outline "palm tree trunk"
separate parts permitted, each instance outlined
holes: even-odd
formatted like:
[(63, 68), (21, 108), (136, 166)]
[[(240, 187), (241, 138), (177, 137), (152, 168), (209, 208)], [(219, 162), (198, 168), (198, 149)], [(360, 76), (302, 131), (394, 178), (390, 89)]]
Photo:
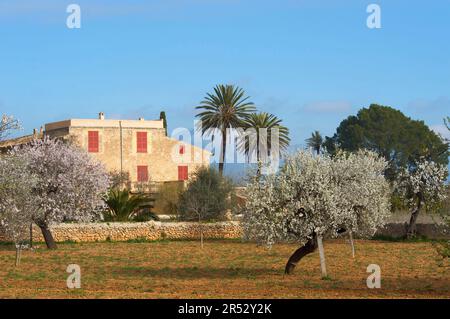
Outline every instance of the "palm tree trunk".
[(262, 169), (262, 165), (261, 160), (260, 162), (258, 158), (257, 165), (256, 177), (258, 181), (260, 180)]
[(226, 128), (222, 130), (222, 142), (220, 155), (219, 166), (219, 172), (222, 177), (223, 175), (224, 168), (226, 149)]

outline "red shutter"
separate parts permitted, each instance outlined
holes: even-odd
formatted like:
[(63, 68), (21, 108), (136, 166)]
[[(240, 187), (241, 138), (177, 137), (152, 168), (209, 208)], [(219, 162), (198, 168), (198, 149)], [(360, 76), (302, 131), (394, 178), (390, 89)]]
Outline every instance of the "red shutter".
[(179, 154), (181, 154), (181, 155), (185, 153), (185, 146), (184, 145), (180, 145), (179, 150)]
[(137, 132), (137, 152), (142, 153), (147, 153), (147, 132)]
[(148, 166), (137, 166), (137, 181), (140, 182), (147, 182), (148, 180)]
[(188, 179), (188, 166), (178, 166), (178, 180), (183, 181)]
[(88, 131), (88, 152), (98, 152), (99, 150), (99, 132), (97, 131)]

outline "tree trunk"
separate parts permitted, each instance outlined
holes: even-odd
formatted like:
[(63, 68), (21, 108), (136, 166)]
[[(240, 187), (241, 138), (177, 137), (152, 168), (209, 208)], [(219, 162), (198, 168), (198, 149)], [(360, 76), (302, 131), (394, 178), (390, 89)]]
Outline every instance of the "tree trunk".
[(219, 174), (223, 176), (224, 167), (226, 150), (226, 129), (222, 131), (222, 144), (220, 156), (219, 163)]
[(314, 233), (312, 237), (312, 238), (307, 241), (303, 246), (299, 248), (292, 254), (287, 263), (285, 267), (285, 274), (291, 274), (295, 268), (298, 262), (305, 256), (315, 251), (317, 247), (316, 235)]
[(201, 223), (201, 216), (202, 215), (198, 214), (198, 224), (200, 233), (200, 237), (201, 249), (203, 249), (203, 225)]
[(201, 231), (201, 247), (203, 250), (203, 228)]
[(355, 250), (353, 238), (352, 231), (349, 231), (349, 238), (352, 251), (352, 257), (355, 258)]
[(257, 168), (256, 177), (258, 181), (260, 180), (261, 176), (262, 168), (262, 164), (260, 160), (258, 158), (257, 163)]
[(326, 278), (327, 276), (326, 264), (324, 251), (322, 239), (322, 238), (321, 234), (320, 236), (317, 236), (317, 243), (319, 250), (320, 261), (322, 276), (322, 278)]
[(20, 265), (21, 253), (22, 245), (20, 244), (16, 244), (16, 254), (15, 265), (16, 267)]
[(48, 226), (46, 225), (38, 225), (40, 228), (42, 232), (46, 245), (48, 249), (57, 249), (57, 246), (55, 242), (51, 232)]
[(410, 221), (407, 230), (407, 235), (406, 235), (408, 239), (414, 238), (416, 235), (416, 222), (421, 208), (423, 204), (422, 197), (423, 196), (419, 195), (417, 206), (418, 207), (414, 208), (411, 214)]
[(33, 223), (30, 223), (30, 249), (33, 248)]

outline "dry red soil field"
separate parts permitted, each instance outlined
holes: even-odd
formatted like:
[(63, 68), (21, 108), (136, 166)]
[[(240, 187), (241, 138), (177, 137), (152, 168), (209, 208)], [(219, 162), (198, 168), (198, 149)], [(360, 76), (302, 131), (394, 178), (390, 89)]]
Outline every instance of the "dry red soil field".
[[(342, 240), (325, 241), (325, 248), (329, 279), (321, 280), (318, 252), (314, 253), (303, 259), (293, 275), (286, 276), (283, 272), (286, 260), (295, 249), (296, 245), (276, 245), (271, 250), (248, 243), (233, 241), (216, 241), (206, 242), (203, 250), (196, 241), (170, 241), (139, 243), (98, 243), (60, 244), (57, 251), (46, 250), (42, 244), (36, 251), (24, 251), (19, 269), (14, 267), (15, 254), (11, 246), (0, 245), (0, 297), (5, 298), (450, 298), (450, 261), (441, 258), (431, 243), (425, 242), (414, 243), (374, 241), (356, 241), (356, 258), (352, 259), (350, 246)], [(69, 264), (78, 264), (81, 268), (81, 289), (68, 289), (66, 285), (66, 269)], [(368, 289), (366, 283), (368, 264), (378, 264), (381, 268), (381, 289)]]

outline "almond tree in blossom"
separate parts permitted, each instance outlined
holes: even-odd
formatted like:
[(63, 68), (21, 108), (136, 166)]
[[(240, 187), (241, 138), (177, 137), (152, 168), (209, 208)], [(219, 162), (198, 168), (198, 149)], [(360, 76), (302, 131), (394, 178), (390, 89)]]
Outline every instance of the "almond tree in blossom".
[(403, 170), (399, 176), (396, 185), (397, 190), (406, 201), (411, 210), (411, 216), (407, 231), (407, 238), (413, 238), (416, 233), (416, 222), (420, 212), (423, 208), (428, 209), (441, 202), (446, 198), (446, 191), (445, 184), (448, 174), (448, 170), (446, 166), (433, 162), (422, 157), (412, 168)]
[(342, 232), (349, 231), (360, 236), (371, 236), (382, 225), (390, 214), (390, 189), (383, 173), (387, 165), (386, 161), (373, 152), (365, 151), (350, 154), (340, 153), (332, 158), (326, 155), (315, 156), (309, 152), (301, 151), (287, 158), (279, 173), (267, 176), (260, 180), (255, 178), (247, 187), (247, 201), (244, 210), (243, 224), (245, 237), (267, 245), (272, 245), (278, 242), (297, 242), (301, 245), (288, 260), (284, 271), (289, 274), (303, 257), (319, 248), (322, 272), (322, 276), (327, 277), (322, 238), (333, 237)]
[(37, 183), (29, 195), (29, 201), (33, 204), (32, 219), (40, 228), (48, 248), (53, 249), (57, 248), (55, 241), (50, 230), (50, 225), (68, 220), (80, 222), (87, 222), (97, 217), (104, 204), (101, 197), (106, 191), (109, 185), (109, 177), (103, 165), (95, 160), (86, 152), (73, 145), (46, 137), (42, 140), (36, 140), (29, 145), (14, 149), (10, 155), (17, 156), (26, 161), (28, 172), (37, 177)]
[(27, 238), (28, 232), (28, 228), (32, 220), (33, 202), (30, 195), (37, 184), (37, 178), (27, 170), (27, 162), (21, 158), (14, 156), (4, 156), (0, 158), (0, 225), (2, 230), (9, 239), (13, 241), (16, 247), (16, 266), (20, 263), (21, 250)]

